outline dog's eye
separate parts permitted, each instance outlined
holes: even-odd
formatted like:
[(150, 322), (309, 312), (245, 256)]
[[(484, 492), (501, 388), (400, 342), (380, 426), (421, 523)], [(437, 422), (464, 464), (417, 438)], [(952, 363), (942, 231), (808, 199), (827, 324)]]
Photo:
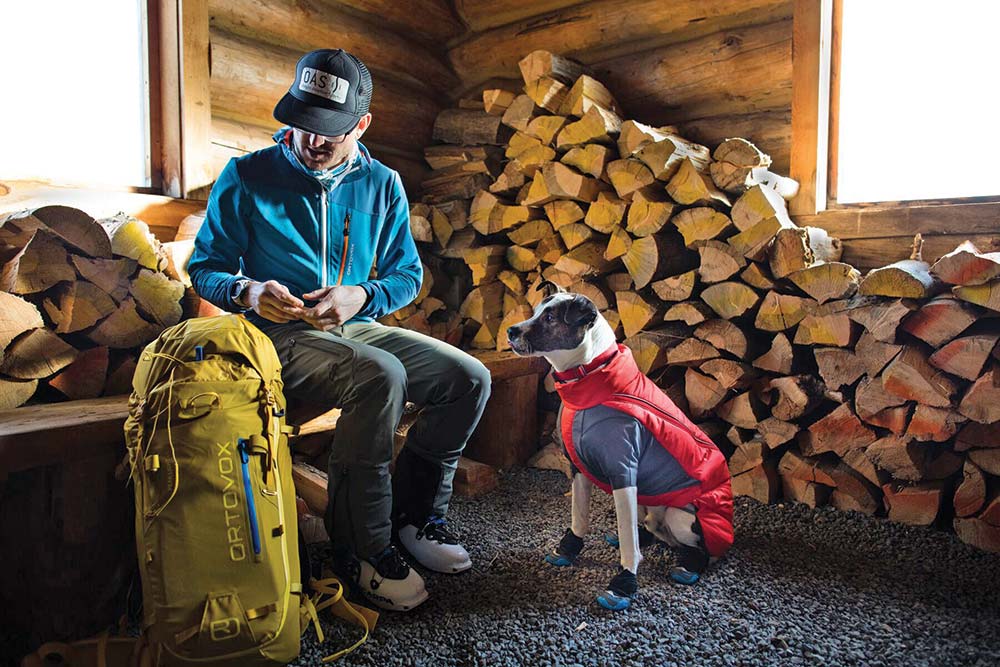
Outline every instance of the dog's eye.
[(544, 321), (549, 322), (553, 322), (555, 319), (551, 311), (545, 313), (544, 317)]

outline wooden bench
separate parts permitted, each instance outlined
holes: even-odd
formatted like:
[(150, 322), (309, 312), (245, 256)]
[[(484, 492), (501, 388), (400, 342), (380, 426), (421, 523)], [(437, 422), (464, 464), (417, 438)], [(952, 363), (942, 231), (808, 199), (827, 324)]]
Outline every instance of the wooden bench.
[[(128, 397), (124, 395), (23, 407), (0, 412), (0, 479), (13, 472), (49, 465), (64, 464), (94, 456), (110, 447), (123, 447), (123, 426), (128, 413)], [(479, 427), (469, 443), (466, 453), (469, 457), (495, 467), (506, 467), (524, 463), (537, 448), (538, 440), (537, 416), (537, 391), (539, 376), (547, 370), (547, 363), (538, 358), (521, 358), (509, 353), (488, 352), (477, 355), (490, 370), (493, 377), (493, 393)], [(333, 410), (298, 424), (299, 436), (333, 431), (340, 410)]]

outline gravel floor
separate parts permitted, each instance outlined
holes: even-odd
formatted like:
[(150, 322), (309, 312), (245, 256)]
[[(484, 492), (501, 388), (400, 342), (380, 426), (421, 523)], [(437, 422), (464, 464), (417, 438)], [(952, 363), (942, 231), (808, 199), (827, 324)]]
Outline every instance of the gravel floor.
[[(370, 641), (338, 664), (382, 666), (612, 665), (689, 666), (728, 665), (960, 665), (964, 667), (1000, 665), (1000, 557), (966, 547), (948, 533), (909, 527), (830, 509), (811, 510), (802, 506), (766, 506), (741, 498), (736, 504), (736, 544), (696, 587), (676, 586), (665, 575), (673, 556), (663, 547), (648, 548), (639, 575), (640, 595), (629, 610), (616, 613), (603, 610), (593, 600), (617, 569), (617, 553), (599, 537), (613, 530), (613, 508), (607, 496), (595, 493), (593, 534), (576, 568), (552, 568), (542, 561), (543, 554), (556, 542), (569, 521), (568, 481), (558, 472), (517, 469), (503, 476), (500, 490), (477, 499), (455, 499), (449, 519), (467, 543), (476, 565), (459, 576), (427, 575), (431, 599), (412, 613), (384, 613)], [(314, 665), (326, 654), (359, 636), (351, 627), (336, 621), (324, 624), (329, 640), (318, 649), (310, 630), (296, 665)]]

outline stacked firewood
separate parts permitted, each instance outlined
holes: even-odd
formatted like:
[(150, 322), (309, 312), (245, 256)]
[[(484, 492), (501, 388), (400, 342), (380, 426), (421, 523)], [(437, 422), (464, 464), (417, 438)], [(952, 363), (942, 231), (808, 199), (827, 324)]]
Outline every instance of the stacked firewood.
[(35, 396), (38, 401), (87, 398), (130, 392), (137, 350), (181, 319), (184, 284), (167, 276), (169, 257), (142, 221), (123, 215), (98, 221), (78, 209), (62, 206), (47, 206), (0, 217), (0, 409), (16, 408)]
[(486, 90), (481, 109), (469, 104), (440, 113), (426, 158), (433, 169), (413, 225), (427, 258), (462, 258), (469, 269), (464, 293), (457, 320), (447, 297), (431, 302), (435, 318), (449, 322), (452, 340), (474, 348), (506, 349), (506, 327), (529, 316), (541, 297), (538, 286), (545, 279), (592, 299), (646, 372), (720, 444), (729, 456), (735, 492), (769, 502), (779, 498), (876, 514), (914, 524), (950, 521), (965, 541), (1000, 550), (1000, 437), (1000, 404), (994, 382), (1000, 321), (987, 313), (1000, 310), (999, 258), (964, 245), (932, 266), (922, 261), (918, 238), (911, 259), (862, 274), (841, 260), (841, 243), (821, 229), (795, 225), (784, 202), (795, 194), (798, 184), (769, 170), (770, 158), (749, 141), (731, 138), (712, 150), (680, 137), (673, 127), (652, 127), (627, 119), (610, 92), (577, 63), (540, 50), (521, 60), (524, 91)]

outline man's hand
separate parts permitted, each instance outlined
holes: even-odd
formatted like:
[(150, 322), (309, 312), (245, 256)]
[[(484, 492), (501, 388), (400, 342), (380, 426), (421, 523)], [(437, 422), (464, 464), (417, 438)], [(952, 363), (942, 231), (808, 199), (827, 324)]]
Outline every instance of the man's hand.
[(358, 313), (365, 304), (367, 297), (365, 290), (359, 286), (334, 286), (319, 289), (303, 295), (306, 300), (318, 300), (317, 304), (304, 312), (302, 318), (318, 329), (325, 331), (344, 324)]
[(270, 321), (283, 324), (295, 320), (303, 319), (306, 309), (303, 302), (291, 294), (288, 288), (276, 281), (271, 280), (266, 282), (253, 282), (247, 289), (244, 301), (260, 316)]

